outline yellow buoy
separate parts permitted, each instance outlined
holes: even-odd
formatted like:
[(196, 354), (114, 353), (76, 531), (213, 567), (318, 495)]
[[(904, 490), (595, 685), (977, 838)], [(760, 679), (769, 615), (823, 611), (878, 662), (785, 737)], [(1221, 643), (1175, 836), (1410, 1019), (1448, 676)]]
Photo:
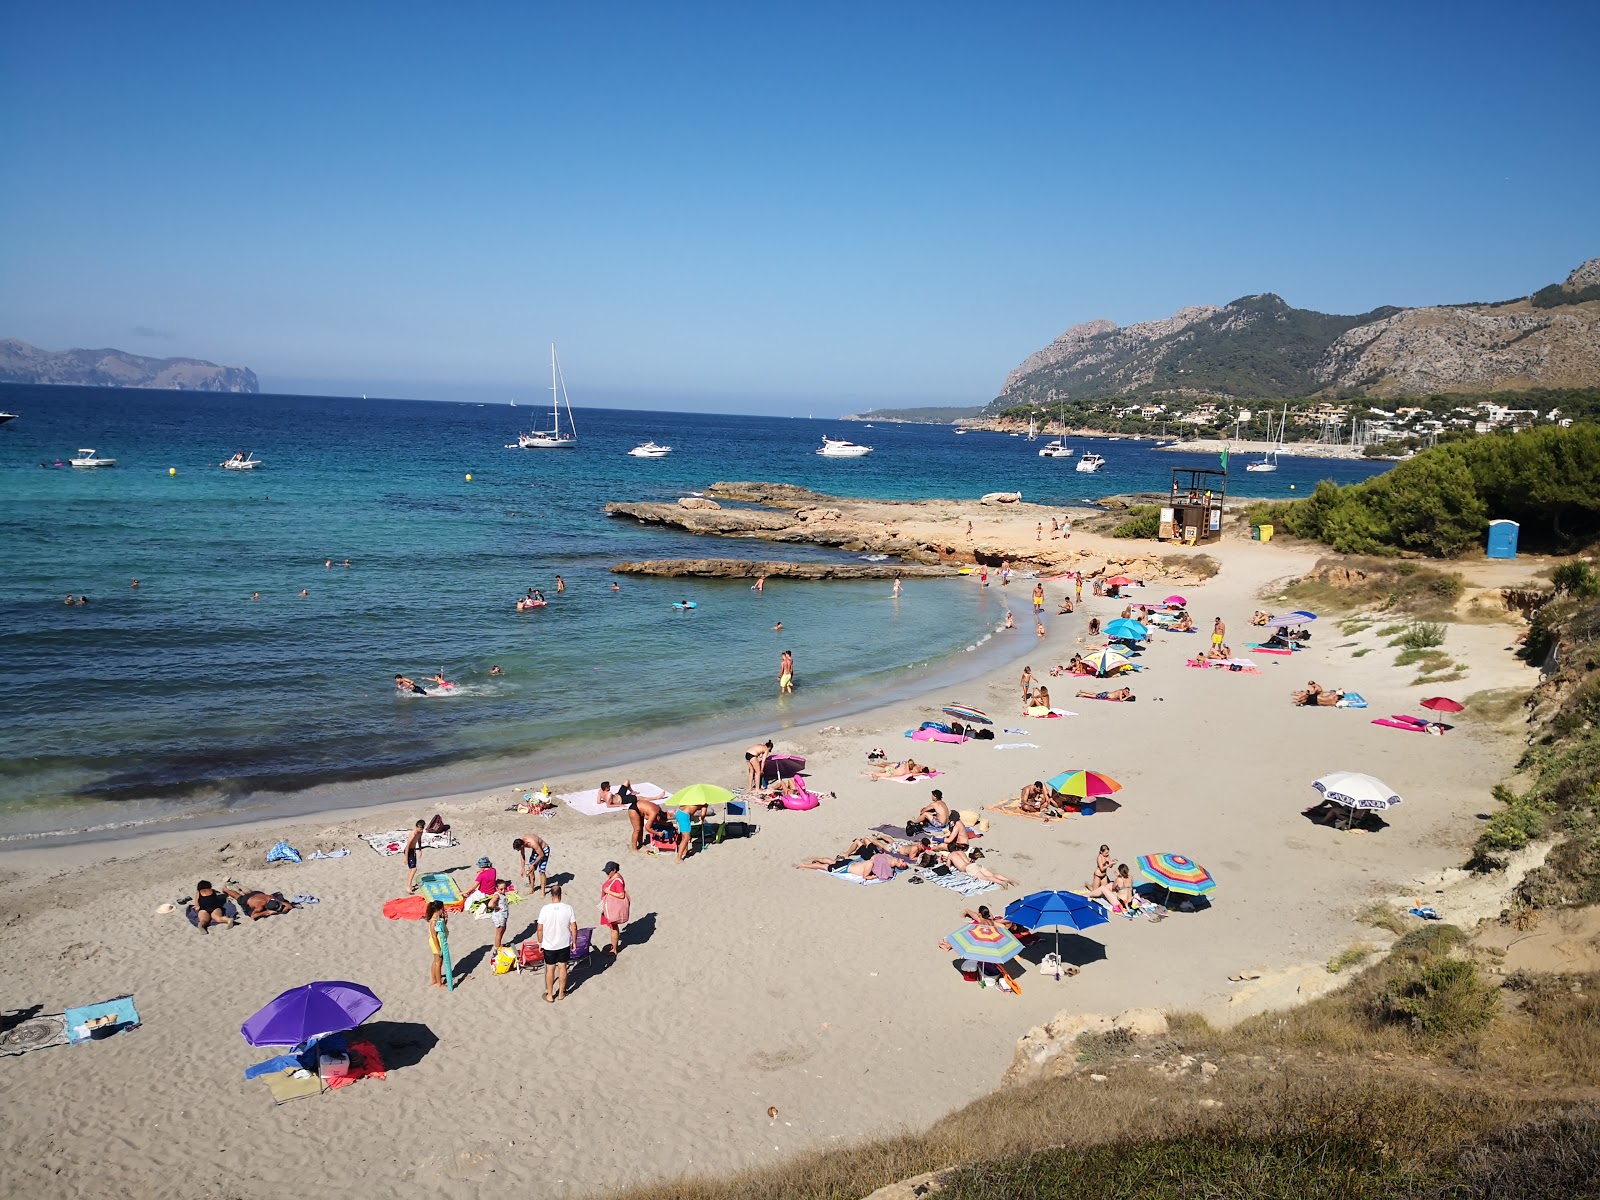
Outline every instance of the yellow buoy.
[(473, 477), (471, 473), (467, 473), (465, 476), (465, 482), (471, 482)]
[(1291, 486), (1290, 484), (1291, 490), (1295, 490), (1295, 485), (1291, 484)]
[(176, 476), (176, 468), (169, 468), (169, 476)]

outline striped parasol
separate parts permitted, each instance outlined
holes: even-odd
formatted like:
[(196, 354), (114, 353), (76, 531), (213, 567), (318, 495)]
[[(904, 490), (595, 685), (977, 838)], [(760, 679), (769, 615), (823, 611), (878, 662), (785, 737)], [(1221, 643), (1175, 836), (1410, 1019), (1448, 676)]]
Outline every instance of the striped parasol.
[(1110, 777), (1094, 771), (1075, 769), (1058, 774), (1047, 781), (1047, 785), (1060, 795), (1082, 798), (1090, 798), (1109, 795), (1121, 790), (1122, 785)]
[(1401, 798), (1390, 787), (1374, 777), (1356, 772), (1338, 771), (1314, 780), (1311, 786), (1332, 803), (1354, 810), (1381, 811), (1401, 803)]
[(1110, 648), (1101, 648), (1082, 655), (1082, 661), (1094, 669), (1099, 676), (1107, 676), (1131, 667), (1129, 660), (1123, 655)]
[(994, 924), (986, 923), (972, 923), (950, 934), (947, 939), (953, 949), (967, 958), (977, 962), (1003, 963), (1013, 958), (1023, 950), (1022, 944), (1008, 931)]
[(955, 718), (962, 720), (987, 724), (993, 724), (992, 720), (985, 712), (972, 706), (960, 703), (949, 703), (942, 708), (942, 712)]
[(1163, 853), (1155, 855), (1142, 855), (1136, 860), (1140, 870), (1147, 878), (1161, 885), (1171, 892), (1198, 895), (1213, 891), (1216, 882), (1206, 869), (1185, 856), (1172, 853)]

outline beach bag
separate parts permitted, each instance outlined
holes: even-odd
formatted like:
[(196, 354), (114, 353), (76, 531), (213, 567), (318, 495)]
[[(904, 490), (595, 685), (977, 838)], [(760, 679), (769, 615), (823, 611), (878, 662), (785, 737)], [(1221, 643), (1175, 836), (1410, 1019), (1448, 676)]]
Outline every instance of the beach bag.
[(441, 814), (436, 813), (431, 819), (425, 831), (434, 834), (439, 834), (448, 833), (451, 828), (449, 824), (443, 822)]
[(924, 827), (924, 823), (919, 820), (912, 820), (905, 823), (905, 833), (908, 838), (914, 838), (920, 834)]
[(494, 965), (494, 974), (506, 974), (517, 967), (517, 955), (509, 949), (502, 947), (497, 953)]

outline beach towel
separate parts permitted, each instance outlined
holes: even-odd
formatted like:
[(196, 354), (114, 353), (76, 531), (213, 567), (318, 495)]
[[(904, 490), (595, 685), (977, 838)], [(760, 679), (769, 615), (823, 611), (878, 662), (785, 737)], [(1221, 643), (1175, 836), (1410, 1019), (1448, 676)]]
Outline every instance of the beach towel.
[(449, 904), (462, 902), (464, 898), (454, 879), (447, 875), (435, 873), (421, 876), (417, 881), (419, 889), (426, 900), (437, 900)]
[[(625, 803), (612, 807), (598, 803), (599, 789), (590, 790), (559, 795), (559, 799), (578, 812), (590, 816), (628, 811)], [(671, 799), (671, 794), (651, 783), (640, 783), (634, 790), (641, 798), (664, 804)]]
[(50, 1014), (37, 1016), (21, 1021), (0, 1034), (0, 1055), (19, 1055), (33, 1050), (68, 1044), (67, 1022), (64, 1014)]
[(1002, 732), (1007, 735), (1027, 736), (1027, 729), (1016, 728), (1006, 727)]
[[(97, 1034), (102, 1037), (110, 1033), (138, 1027), (140, 1020), (131, 994), (86, 1006), (67, 1008), (64, 1013), (68, 1042), (75, 1045), (88, 1041)], [(107, 1016), (114, 1018), (111, 1022), (91, 1028), (89, 1022), (96, 1022)]]
[(295, 863), (302, 863), (302, 858), (299, 851), (289, 845), (287, 841), (281, 839), (267, 852), (266, 861), (270, 863), (281, 861)]
[(1427, 732), (1426, 726), (1395, 719), (1385, 718), (1372, 719), (1372, 724), (1413, 732)]
[(924, 728), (908, 732), (904, 735), (914, 740), (926, 742), (934, 741), (946, 743), (961, 744), (968, 739), (964, 736), (951, 734), (934, 729)]
[(321, 1095), (326, 1089), (325, 1084), (315, 1072), (302, 1072), (302, 1068), (294, 1067), (264, 1076), (275, 1105), (281, 1105), (297, 1099)]
[[(240, 921), (240, 913), (235, 903), (230, 899), (224, 904), (223, 915), (234, 921)], [(185, 909), (185, 918), (192, 927), (199, 929), (197, 909), (191, 903)]]
[(1064, 816), (1052, 816), (1046, 813), (1025, 811), (1021, 806), (1021, 799), (1015, 797), (987, 807), (987, 811), (994, 811), (1044, 823), (1049, 823), (1067, 818)]
[(847, 867), (836, 871), (829, 871), (821, 873), (848, 883), (864, 885), (872, 885), (887, 882), (879, 879), (874, 876), (862, 877), (850, 874)]
[(1038, 748), (1037, 744), (1029, 742), (1010, 742), (1006, 743), (998, 743), (993, 747), (996, 751), (1023, 748)]
[(1345, 692), (1342, 699), (1334, 706), (1342, 708), (1368, 708), (1368, 701), (1358, 693), (1352, 692)]
[(335, 859), (348, 857), (350, 853), (349, 849), (341, 848), (325, 852), (319, 849), (308, 856), (308, 860), (321, 859)]
[(935, 770), (926, 774), (922, 774), (909, 776), (891, 776), (885, 777), (888, 781), (909, 784), (940, 776), (942, 772)]
[(341, 1076), (330, 1077), (325, 1082), (328, 1089), (338, 1089), (368, 1078), (383, 1080), (386, 1076), (383, 1061), (375, 1045), (370, 1041), (350, 1041), (348, 1048), (350, 1063), (348, 1072)]
[[(402, 854), (413, 830), (400, 830), (386, 833), (370, 835), (362, 835), (362, 839), (381, 855), (390, 856)], [(448, 833), (424, 833), (420, 843), (423, 848), (430, 849), (451, 848), (459, 843)]]
[(1440, 920), (1441, 916), (1431, 905), (1408, 908), (1408, 913), (1425, 920)]
[(999, 884), (979, 879), (963, 872), (952, 869), (948, 874), (942, 875), (935, 874), (932, 870), (922, 870), (918, 872), (924, 880), (964, 896), (974, 895), (997, 889)]
[(382, 907), (383, 915), (390, 920), (424, 920), (428, 898), (418, 894), (387, 900)]
[(1247, 649), (1254, 653), (1284, 656), (1290, 656), (1293, 652), (1292, 650), (1271, 648), (1267, 647), (1262, 644), (1247, 644)]

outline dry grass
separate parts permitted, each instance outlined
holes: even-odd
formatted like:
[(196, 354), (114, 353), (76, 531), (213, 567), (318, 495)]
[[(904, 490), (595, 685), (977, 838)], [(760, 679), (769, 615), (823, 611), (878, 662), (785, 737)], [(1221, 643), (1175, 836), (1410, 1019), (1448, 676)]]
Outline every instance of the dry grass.
[(1361, 964), (1378, 952), (1376, 947), (1365, 944), (1353, 944), (1328, 961), (1326, 968), (1330, 974), (1338, 974), (1351, 967)]
[(1521, 688), (1504, 688), (1478, 691), (1467, 696), (1464, 701), (1465, 709), (1457, 718), (1463, 721), (1486, 724), (1498, 724), (1520, 716), (1528, 699), (1527, 692)]

